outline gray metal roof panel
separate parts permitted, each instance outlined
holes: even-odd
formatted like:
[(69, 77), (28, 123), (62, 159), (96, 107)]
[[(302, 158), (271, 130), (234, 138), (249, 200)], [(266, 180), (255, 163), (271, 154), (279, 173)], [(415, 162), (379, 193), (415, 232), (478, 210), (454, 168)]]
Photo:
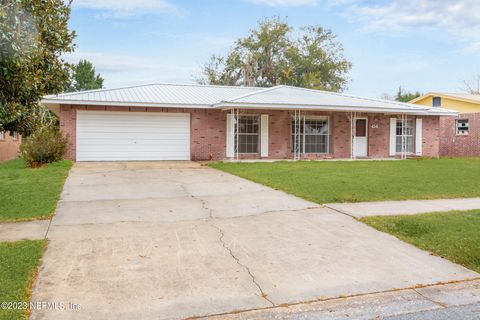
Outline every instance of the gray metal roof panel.
[(131, 87), (127, 87), (114, 89), (104, 89), (67, 93), (45, 96), (44, 99), (50, 101), (54, 100), (59, 102), (66, 101), (90, 102), (107, 103), (117, 102), (126, 103), (130, 102), (135, 104), (142, 103), (174, 104), (185, 105), (212, 105), (221, 101), (247, 93), (261, 89), (262, 88), (244, 87), (214, 86), (196, 85), (154, 84)]

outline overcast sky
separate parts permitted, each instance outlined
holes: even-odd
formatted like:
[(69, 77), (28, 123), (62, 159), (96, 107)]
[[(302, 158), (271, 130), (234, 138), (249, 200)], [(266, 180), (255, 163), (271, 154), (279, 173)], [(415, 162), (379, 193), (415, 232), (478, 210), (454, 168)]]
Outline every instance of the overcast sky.
[(321, 25), (332, 30), (345, 48), (345, 56), (354, 64), (347, 92), (365, 96), (378, 97), (385, 93), (393, 94), (400, 85), (408, 90), (425, 92), (430, 91), (462, 91), (462, 80), (473, 78), (480, 70), (480, 1), (474, 0), (315, 0), (74, 0), (70, 26), (78, 35), (75, 41), (77, 45), (76, 52), (67, 59), (72, 62), (85, 58), (92, 61), (104, 78), (106, 88), (157, 82), (180, 83), (191, 83), (198, 77), (201, 66), (211, 54), (225, 54), (236, 39), (245, 35), (262, 18), (277, 15), (288, 20), (291, 25), (296, 28), (306, 25)]

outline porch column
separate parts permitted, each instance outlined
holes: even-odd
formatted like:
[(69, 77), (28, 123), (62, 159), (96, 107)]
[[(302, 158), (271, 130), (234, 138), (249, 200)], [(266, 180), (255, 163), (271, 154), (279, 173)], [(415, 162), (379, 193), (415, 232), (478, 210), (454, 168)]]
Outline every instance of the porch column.
[(301, 156), (301, 150), (302, 146), (301, 139), (301, 123), (302, 119), (301, 112), (300, 110), (294, 110), (294, 126), (293, 130), (294, 132), (293, 151), (293, 156), (294, 160), (300, 160)]
[(357, 159), (356, 158), (356, 148), (355, 143), (356, 143), (355, 139), (356, 129), (356, 123), (357, 113), (355, 112), (350, 112), (350, 133), (351, 131), (350, 140), (350, 156), (351, 160)]

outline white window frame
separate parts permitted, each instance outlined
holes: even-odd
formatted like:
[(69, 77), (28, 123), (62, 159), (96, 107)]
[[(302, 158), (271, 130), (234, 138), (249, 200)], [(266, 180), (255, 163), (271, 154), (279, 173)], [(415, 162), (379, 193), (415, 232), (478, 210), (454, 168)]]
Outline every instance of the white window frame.
[(6, 135), (5, 131), (0, 131), (0, 141), (4, 141), (5, 139)]
[[(301, 128), (302, 132), (301, 133), (302, 137), (301, 142), (301, 153), (306, 154), (322, 154), (322, 155), (331, 153), (330, 152), (330, 140), (331, 136), (330, 123), (330, 117), (328, 116), (317, 116), (314, 115), (310, 116), (303, 116), (301, 120), (302, 121)], [(306, 135), (315, 135), (326, 136), (327, 138), (326, 148), (326, 152), (306, 152), (305, 147), (305, 140)], [(307, 120), (326, 120), (327, 124), (327, 134), (306, 134), (305, 131), (305, 124)], [(291, 141), (293, 140), (293, 136), (294, 134), (292, 125), (293, 119), (291, 119)], [(293, 146), (292, 144), (292, 148), (293, 150)]]
[[(412, 140), (412, 150), (405, 153), (410, 154), (410, 155), (415, 153), (415, 143), (416, 127), (416, 123), (414, 119), (406, 119), (405, 121), (406, 123), (411, 122), (412, 124), (412, 134), (410, 135), (406, 134), (405, 137), (407, 139), (410, 137)], [(397, 143), (398, 137), (402, 137), (402, 135), (398, 135), (397, 132), (398, 125), (402, 123), (402, 119), (397, 118), (396, 122), (395, 131), (395, 151), (398, 155), (402, 152), (400, 147), (400, 151), (397, 149), (398, 145)], [(403, 125), (402, 127), (402, 132), (403, 130)]]
[[(465, 136), (469, 135), (469, 123), (470, 123), (468, 118), (464, 118), (460, 119), (455, 119), (455, 125), (456, 135), (459, 136)], [(466, 127), (467, 129), (466, 131), (460, 130), (458, 125), (459, 121), (466, 121), (467, 125)]]
[(239, 122), (242, 117), (256, 117), (258, 122), (257, 127), (258, 125), (258, 132), (256, 133), (240, 133), (240, 132), (239, 128), (236, 132), (237, 133), (239, 137), (235, 137), (234, 142), (234, 144), (241, 144), (240, 143), (240, 136), (257, 136), (257, 147), (255, 152), (240, 152), (240, 150), (239, 145), (236, 146), (237, 150), (238, 150), (238, 154), (258, 154), (260, 149), (260, 141), (261, 127), (261, 123), (260, 114), (240, 114), (236, 124), (234, 125), (238, 126)]

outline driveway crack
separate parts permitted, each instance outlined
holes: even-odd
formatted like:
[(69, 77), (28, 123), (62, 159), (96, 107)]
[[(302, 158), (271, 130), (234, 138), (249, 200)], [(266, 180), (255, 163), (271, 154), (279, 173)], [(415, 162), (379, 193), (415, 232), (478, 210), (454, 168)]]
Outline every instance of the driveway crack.
[(208, 211), (209, 214), (207, 219), (206, 219), (209, 224), (218, 231), (219, 235), (219, 240), (223, 247), (236, 262), (240, 266), (246, 270), (251, 279), (253, 283), (258, 289), (260, 293), (260, 297), (267, 301), (270, 305), (274, 307), (276, 306), (273, 301), (268, 298), (268, 294), (266, 294), (258, 282), (257, 282), (255, 277), (249, 268), (249, 267), (241, 263), (239, 259), (233, 252), (224, 240), (225, 235), (222, 229), (212, 222), (216, 219), (213, 215), (213, 210), (208, 207), (205, 200), (190, 193), (188, 191), (185, 185), (181, 183), (181, 186), (185, 193), (191, 197), (201, 202), (203, 209)]
[(270, 303), (273, 307), (275, 306), (274, 302), (269, 299), (268, 296), (264, 291), (249, 268), (249, 267), (244, 264), (240, 262), (239, 258), (235, 256), (235, 255), (224, 240), (224, 233), (222, 229), (217, 226), (213, 223), (211, 223), (212, 227), (214, 227), (218, 231), (220, 236), (219, 240), (224, 248), (228, 251), (231, 257), (235, 260), (237, 264), (245, 269), (251, 278), (253, 283), (258, 289), (260, 293), (260, 297), (264, 299)]

